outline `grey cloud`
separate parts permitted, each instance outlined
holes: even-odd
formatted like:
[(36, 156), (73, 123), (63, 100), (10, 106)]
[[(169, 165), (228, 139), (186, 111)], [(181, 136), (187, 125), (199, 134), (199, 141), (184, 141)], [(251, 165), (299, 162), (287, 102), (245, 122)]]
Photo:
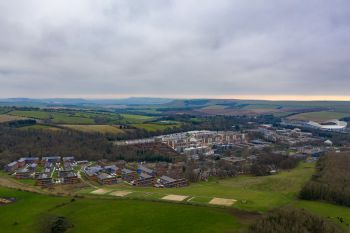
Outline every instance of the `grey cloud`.
[(350, 1), (344, 0), (304, 1), (300, 0), (272, 1), (254, 0), (250, 1), (238, 0), (144, 0), (140, 1), (126, 0), (111, 1), (77, 0), (28, 1), (13, 0), (0, 2), (0, 97), (38, 97), (127, 95), (168, 96), (277, 95), (349, 95), (350, 75)]

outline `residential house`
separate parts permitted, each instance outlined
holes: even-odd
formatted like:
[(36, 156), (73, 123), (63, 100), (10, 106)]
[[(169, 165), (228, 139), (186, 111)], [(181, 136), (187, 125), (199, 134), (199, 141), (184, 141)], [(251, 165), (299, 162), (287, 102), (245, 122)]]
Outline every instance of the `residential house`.
[(97, 176), (97, 180), (100, 184), (105, 185), (109, 185), (116, 184), (117, 182), (116, 176), (113, 176), (106, 173), (101, 173)]
[(174, 179), (167, 176), (161, 176), (158, 182), (160, 184), (156, 187), (163, 187), (168, 188), (181, 187), (188, 186), (188, 180), (183, 178), (181, 179)]

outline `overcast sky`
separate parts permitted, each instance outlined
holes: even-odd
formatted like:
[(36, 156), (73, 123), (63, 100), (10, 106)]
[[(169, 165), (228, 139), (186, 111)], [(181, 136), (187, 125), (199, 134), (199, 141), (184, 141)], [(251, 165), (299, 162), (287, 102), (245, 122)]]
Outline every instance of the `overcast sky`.
[(0, 0), (0, 97), (85, 97), (98, 98), (131, 96), (188, 97), (292, 96), (350, 96), (350, 0), (143, 0), (44, 0)]

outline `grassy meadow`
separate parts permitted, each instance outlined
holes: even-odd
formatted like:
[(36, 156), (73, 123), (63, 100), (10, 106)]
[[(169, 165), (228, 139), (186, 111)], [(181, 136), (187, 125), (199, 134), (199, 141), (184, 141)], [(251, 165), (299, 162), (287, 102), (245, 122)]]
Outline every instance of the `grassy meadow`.
[(90, 133), (95, 133), (112, 134), (120, 134), (125, 132), (117, 126), (109, 125), (61, 125), (67, 128), (72, 129), (83, 132)]
[(143, 123), (147, 121), (151, 121), (157, 119), (154, 117), (142, 115), (126, 114), (120, 114), (123, 118), (123, 120), (127, 123), (134, 124), (138, 124)]
[(318, 112), (310, 112), (293, 115), (294, 116), (289, 117), (289, 119), (293, 119), (309, 121), (321, 122), (334, 119), (339, 119), (350, 116), (350, 113), (335, 112), (329, 111), (320, 111)]
[(146, 130), (151, 132), (158, 131), (163, 131), (169, 128), (178, 127), (179, 125), (179, 123), (164, 124), (160, 123), (145, 123), (141, 124), (133, 124), (131, 125), (137, 128)]
[(21, 111), (17, 110), (9, 113), (9, 114), (14, 116), (18, 116), (43, 120), (51, 119), (52, 122), (58, 124), (94, 124), (94, 120), (90, 118), (80, 116), (76, 116), (73, 114), (69, 113), (59, 112), (37, 111)]
[(0, 123), (1, 123), (17, 120), (22, 120), (27, 118), (23, 117), (9, 115), (3, 114), (5, 115), (0, 115)]
[(66, 232), (74, 233), (93, 233), (97, 232), (101, 233), (108, 232), (152, 233), (173, 232), (190, 233), (194, 232), (213, 233), (232, 232), (242, 227), (239, 216), (226, 209), (203, 207), (184, 205), (176, 205), (169, 203), (164, 203), (130, 200), (111, 200), (84, 198), (78, 198), (71, 202), (71, 198), (40, 195), (27, 192), (13, 190), (0, 187), (0, 196), (5, 197), (16, 197), (16, 202), (4, 206), (0, 206), (0, 217), (1, 231), (6, 233), (19, 232), (33, 233), (39, 231), (38, 222), (42, 216), (49, 215), (64, 216), (75, 226)]

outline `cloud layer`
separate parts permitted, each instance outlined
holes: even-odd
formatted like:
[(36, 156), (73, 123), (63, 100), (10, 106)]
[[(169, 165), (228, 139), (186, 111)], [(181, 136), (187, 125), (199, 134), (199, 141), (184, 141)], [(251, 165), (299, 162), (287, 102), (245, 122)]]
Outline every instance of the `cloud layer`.
[(48, 1), (36, 0), (12, 0), (0, 2), (0, 97), (69, 97), (146, 96), (212, 96), (267, 95), (335, 95), (350, 96), (350, 0), (286, 0), (282, 1), (244, 0), (108, 0), (52, 0)]

